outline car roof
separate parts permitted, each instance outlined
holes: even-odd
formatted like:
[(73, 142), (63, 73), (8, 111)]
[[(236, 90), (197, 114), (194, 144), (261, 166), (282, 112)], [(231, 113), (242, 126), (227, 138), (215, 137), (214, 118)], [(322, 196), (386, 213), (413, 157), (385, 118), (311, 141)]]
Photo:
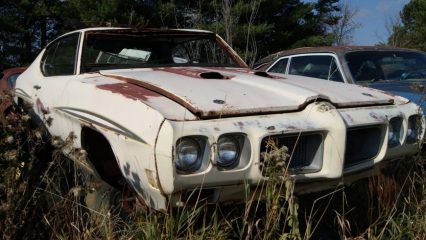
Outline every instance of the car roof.
[(163, 33), (180, 33), (178, 32), (187, 33), (204, 33), (204, 34), (208, 33), (213, 34), (213, 32), (204, 30), (194, 29), (185, 29), (163, 28), (132, 28), (110, 27), (95, 27), (93, 28), (86, 28), (73, 31), (66, 34), (64, 35), (66, 35), (79, 32), (133, 32), (138, 33), (138, 32), (142, 33), (142, 32)]
[(187, 34), (189, 33), (197, 35), (197, 34), (202, 35), (217, 35), (210, 31), (195, 29), (182, 29), (160, 28), (132, 28), (110, 27), (94, 27), (92, 28), (84, 28), (69, 32), (65, 34), (61, 35), (46, 45), (46, 48), (51, 44), (57, 40), (66, 36), (77, 33), (85, 33), (89, 32), (96, 33), (116, 33), (114, 34), (121, 33), (133, 33), (138, 34), (142, 33), (175, 34)]
[(255, 65), (257, 66), (271, 62), (278, 58), (291, 55), (309, 53), (343, 53), (355, 51), (404, 51), (424, 53), (424, 52), (417, 50), (404, 48), (400, 48), (388, 46), (325, 46), (321, 47), (307, 47), (299, 48), (277, 52), (259, 60)]

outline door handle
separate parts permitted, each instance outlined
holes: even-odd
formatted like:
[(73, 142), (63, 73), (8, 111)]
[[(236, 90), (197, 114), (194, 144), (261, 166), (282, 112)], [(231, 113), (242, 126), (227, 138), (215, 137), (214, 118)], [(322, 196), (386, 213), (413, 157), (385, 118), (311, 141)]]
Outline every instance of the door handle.
[(41, 86), (39, 85), (34, 85), (33, 88), (37, 90), (41, 89)]

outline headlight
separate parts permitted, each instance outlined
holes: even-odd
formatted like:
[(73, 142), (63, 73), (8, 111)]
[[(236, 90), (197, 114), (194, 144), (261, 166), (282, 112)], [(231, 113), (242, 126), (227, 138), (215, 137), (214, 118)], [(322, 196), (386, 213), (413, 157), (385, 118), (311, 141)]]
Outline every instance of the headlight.
[(407, 136), (406, 140), (407, 144), (412, 144), (417, 142), (420, 132), (421, 120), (419, 115), (414, 115), (409, 117), (408, 121)]
[(398, 117), (394, 117), (396, 118), (392, 118), (389, 122), (388, 135), (388, 147), (392, 148), (401, 144), (402, 128), (402, 118)]
[(222, 167), (231, 167), (235, 165), (236, 164), (239, 157), (240, 152), (240, 148), (239, 143), (235, 137), (231, 136), (223, 136), (219, 138), (217, 145), (217, 152), (218, 156), (217, 160), (217, 164)]
[(190, 172), (196, 171), (200, 168), (201, 164), (201, 148), (199, 143), (194, 139), (190, 137), (185, 137), (178, 140), (176, 150), (177, 158), (175, 161), (176, 168), (181, 171)]

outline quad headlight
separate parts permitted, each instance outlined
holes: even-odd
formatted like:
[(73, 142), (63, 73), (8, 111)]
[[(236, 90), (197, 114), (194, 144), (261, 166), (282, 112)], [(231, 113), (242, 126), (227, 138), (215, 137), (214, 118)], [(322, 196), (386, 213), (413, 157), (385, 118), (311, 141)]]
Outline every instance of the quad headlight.
[(402, 118), (398, 117), (397, 117), (390, 119), (389, 123), (388, 132), (388, 147), (393, 148), (391, 147), (395, 147), (401, 144), (401, 140), (403, 132), (402, 129)]
[(227, 135), (220, 137), (217, 143), (217, 154), (218, 156), (217, 161), (217, 165), (223, 167), (231, 167), (236, 165), (237, 164), (240, 153), (240, 145), (238, 140), (234, 136), (230, 135)]
[(419, 115), (414, 115), (409, 117), (408, 122), (407, 134), (406, 141), (407, 144), (411, 144), (416, 143), (419, 137), (420, 132), (421, 128), (421, 119)]
[(199, 142), (195, 138), (189, 137), (184, 137), (179, 139), (176, 146), (176, 155), (175, 164), (177, 169), (181, 171), (188, 172), (193, 172), (199, 169), (201, 165), (202, 161), (202, 150)]

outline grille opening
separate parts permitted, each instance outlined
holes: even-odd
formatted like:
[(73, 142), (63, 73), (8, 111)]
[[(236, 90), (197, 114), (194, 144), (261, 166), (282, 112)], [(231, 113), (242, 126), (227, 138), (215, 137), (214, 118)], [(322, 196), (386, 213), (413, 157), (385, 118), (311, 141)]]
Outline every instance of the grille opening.
[(382, 126), (371, 126), (373, 127), (354, 128), (347, 131), (346, 147), (344, 169), (348, 168), (361, 163), (371, 160), (377, 156), (383, 141), (382, 136)]
[(268, 163), (266, 162), (262, 153), (267, 152), (267, 143), (270, 139), (273, 140), (278, 148), (285, 146), (288, 148), (288, 154), (289, 156), (285, 164), (289, 164), (288, 168), (291, 173), (298, 173), (303, 172), (303, 173), (319, 171), (321, 169), (323, 153), (323, 135), (319, 133), (302, 133), (301, 135), (297, 134), (285, 135), (274, 135), (265, 137), (262, 141), (261, 146), (261, 151), (260, 162), (262, 163), (260, 166), (263, 176), (266, 176), (267, 174), (265, 170), (268, 166)]

